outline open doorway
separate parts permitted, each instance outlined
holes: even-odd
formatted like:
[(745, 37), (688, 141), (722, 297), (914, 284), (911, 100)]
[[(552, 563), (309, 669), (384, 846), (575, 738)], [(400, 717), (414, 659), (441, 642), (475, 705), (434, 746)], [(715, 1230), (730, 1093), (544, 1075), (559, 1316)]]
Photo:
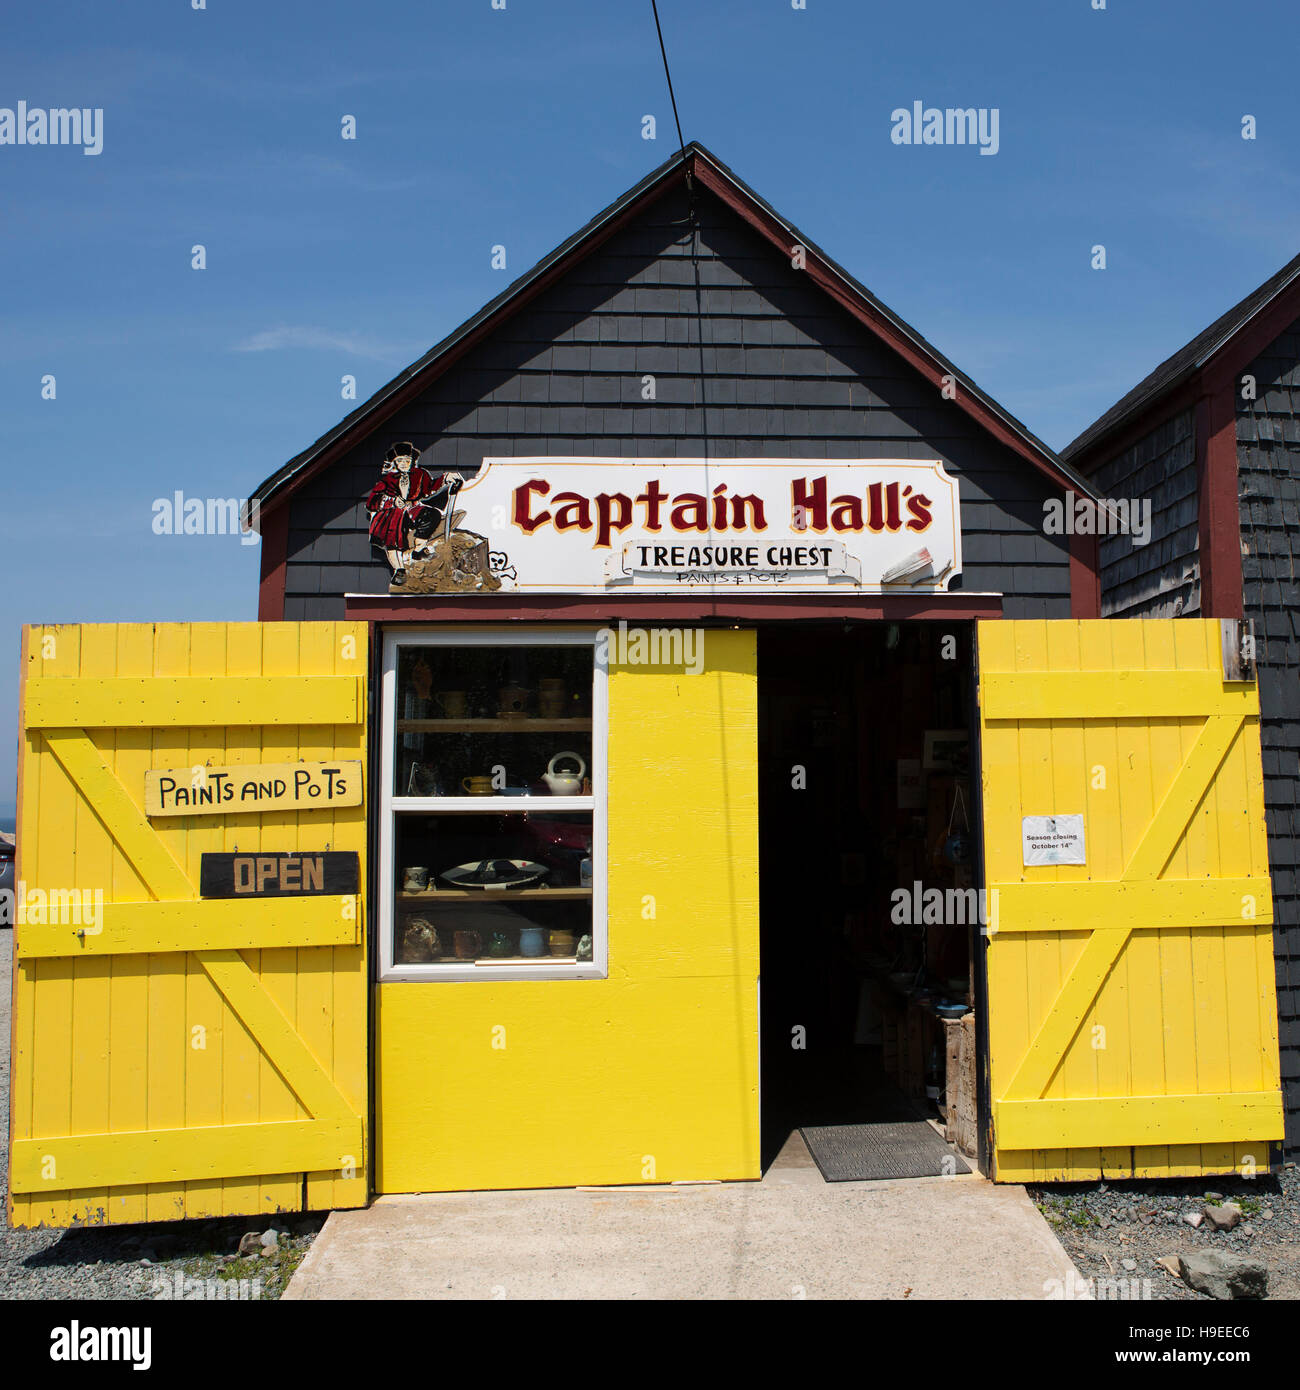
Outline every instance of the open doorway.
[[(970, 624), (876, 623), (841, 626), (764, 628), (759, 635), (761, 1123), (763, 1169), (805, 1141), (824, 1177), (893, 1176), (959, 1170), (967, 1164), (942, 1166), (944, 1153), (976, 1153), (975, 947), (979, 932), (978, 827), (971, 775), (972, 631)], [(919, 1153), (854, 1157), (854, 1151), (914, 1142)]]

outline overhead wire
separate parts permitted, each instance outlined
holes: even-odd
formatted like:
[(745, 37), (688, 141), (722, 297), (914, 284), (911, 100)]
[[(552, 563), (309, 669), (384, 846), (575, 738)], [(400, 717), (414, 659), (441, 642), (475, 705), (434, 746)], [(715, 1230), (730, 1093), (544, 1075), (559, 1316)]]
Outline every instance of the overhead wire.
[(683, 158), (685, 157), (684, 142), (671, 76), (663, 35), (657, 8), (657, 0), (651, 0), (652, 8), (671, 104), (679, 140), (679, 144)]
[(680, 155), (684, 170), (688, 204), (687, 223), (691, 229), (691, 245), (690, 256), (693, 272), (696, 307), (696, 334), (699, 359), (698, 375), (701, 427), (701, 442), (706, 488), (711, 487), (710, 466), (710, 439), (708, 421), (707, 380), (704, 350), (704, 322), (700, 268), (700, 231), (696, 215), (695, 188), (686, 154), (683, 134), (656, 0), (651, 0), (651, 4), (679, 143)]

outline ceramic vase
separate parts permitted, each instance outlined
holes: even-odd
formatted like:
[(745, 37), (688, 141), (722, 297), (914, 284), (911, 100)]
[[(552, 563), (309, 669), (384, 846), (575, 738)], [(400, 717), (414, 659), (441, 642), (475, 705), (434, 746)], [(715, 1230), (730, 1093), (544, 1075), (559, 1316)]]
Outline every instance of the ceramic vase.
[(533, 958), (542, 956), (545, 951), (545, 933), (541, 927), (523, 927), (520, 931), (520, 952), (523, 956)]

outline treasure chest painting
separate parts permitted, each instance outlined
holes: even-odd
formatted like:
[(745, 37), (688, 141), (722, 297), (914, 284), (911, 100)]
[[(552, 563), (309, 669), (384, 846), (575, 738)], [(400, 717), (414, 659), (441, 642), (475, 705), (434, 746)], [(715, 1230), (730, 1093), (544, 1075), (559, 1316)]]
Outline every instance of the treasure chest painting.
[(405, 441), (393, 444), (384, 457), (381, 476), (366, 498), (371, 544), (384, 553), (392, 573), (388, 592), (395, 594), (437, 594), (497, 591), (502, 583), (493, 572), (486, 537), (459, 528), (466, 512), (456, 509), (456, 500), (465, 480), (456, 472), (433, 474), (418, 465), (419, 449)]

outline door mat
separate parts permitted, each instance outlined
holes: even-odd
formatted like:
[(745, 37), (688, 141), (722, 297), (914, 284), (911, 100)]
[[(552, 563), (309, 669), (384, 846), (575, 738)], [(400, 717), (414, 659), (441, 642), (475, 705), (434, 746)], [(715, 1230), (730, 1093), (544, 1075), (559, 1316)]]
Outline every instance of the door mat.
[(923, 1120), (866, 1124), (807, 1127), (800, 1131), (817, 1166), (827, 1182), (876, 1180), (939, 1176), (972, 1171), (961, 1156)]

